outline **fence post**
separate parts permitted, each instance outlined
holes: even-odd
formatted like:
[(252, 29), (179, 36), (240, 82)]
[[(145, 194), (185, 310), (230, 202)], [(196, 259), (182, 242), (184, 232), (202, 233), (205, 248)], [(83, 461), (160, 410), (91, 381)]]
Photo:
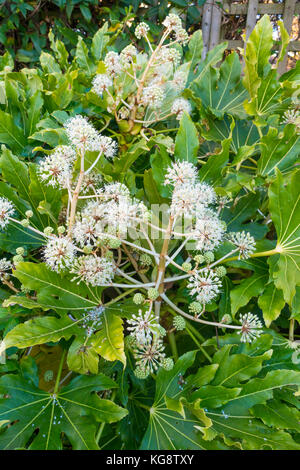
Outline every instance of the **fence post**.
[[(284, 25), (289, 35), (291, 34), (293, 19), (294, 12), (295, 10), (296, 0), (285, 0), (283, 19)], [(283, 59), (279, 65), (278, 66), (278, 72), (281, 76), (286, 70), (288, 57), (288, 53), (286, 53)]]
[(213, 0), (207, 0), (204, 5), (203, 9), (202, 24), (202, 31), (203, 45), (202, 56), (202, 60), (204, 60), (206, 56), (209, 49), (210, 35), (211, 27), (211, 23)]
[(222, 15), (222, 11), (220, 7), (216, 4), (215, 0), (212, 6), (212, 15), (211, 24), (210, 37), (209, 50), (210, 50), (220, 43), (220, 39), (221, 25)]
[(248, 3), (247, 15), (246, 26), (246, 42), (255, 26), (257, 21), (258, 7), (258, 0), (249, 0)]

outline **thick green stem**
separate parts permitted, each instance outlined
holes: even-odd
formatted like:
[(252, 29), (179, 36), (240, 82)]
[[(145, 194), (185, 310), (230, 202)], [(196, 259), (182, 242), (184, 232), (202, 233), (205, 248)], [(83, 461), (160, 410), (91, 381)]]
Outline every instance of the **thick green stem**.
[(63, 351), (59, 365), (56, 380), (54, 389), (54, 393), (55, 395), (58, 391), (60, 380), (63, 368), (64, 361), (66, 353), (66, 350), (63, 350)]
[(173, 332), (169, 332), (168, 335), (169, 342), (171, 349), (174, 360), (175, 363), (178, 359), (178, 354), (176, 342), (175, 336)]

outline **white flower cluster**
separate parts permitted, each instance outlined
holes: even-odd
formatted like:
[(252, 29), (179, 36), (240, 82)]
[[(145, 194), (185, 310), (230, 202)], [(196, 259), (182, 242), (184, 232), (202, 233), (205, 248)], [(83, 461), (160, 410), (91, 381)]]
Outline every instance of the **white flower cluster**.
[[(148, 108), (150, 113), (155, 116), (150, 122), (161, 119), (162, 113), (169, 117), (173, 116), (179, 121), (182, 117), (184, 112), (191, 113), (191, 105), (186, 99), (179, 97), (185, 86), (189, 70), (180, 70), (181, 54), (179, 44), (186, 44), (189, 38), (187, 33), (182, 27), (182, 21), (176, 14), (170, 14), (165, 19), (163, 23), (165, 30), (158, 46), (151, 44), (148, 35), (150, 28), (145, 22), (141, 22), (135, 29), (135, 34), (138, 39), (144, 38), (147, 44), (148, 52), (143, 51), (139, 52), (133, 44), (128, 45), (119, 53), (109, 50), (104, 59), (105, 73), (96, 75), (92, 83), (92, 91), (102, 98), (104, 93), (108, 93), (107, 102), (107, 110), (122, 120), (131, 118), (140, 122), (144, 118)], [(170, 90), (172, 88), (172, 99), (168, 99)], [(126, 81), (127, 86), (124, 94), (123, 85)], [(148, 125), (147, 118), (144, 124)], [(130, 85), (129, 78), (132, 80)]]
[(204, 268), (204, 269), (193, 274), (189, 279), (189, 283), (187, 286), (190, 291), (191, 295), (196, 295), (196, 299), (203, 305), (207, 304), (217, 297), (221, 290), (222, 282), (215, 273), (211, 270)]
[(10, 272), (13, 266), (11, 261), (6, 259), (7, 258), (4, 258), (0, 259), (0, 280), (9, 277), (8, 272), (9, 270)]
[(262, 324), (256, 315), (252, 314), (250, 312), (240, 316), (240, 321), (242, 325), (242, 327), (240, 331), (239, 330), (239, 334), (241, 334), (241, 342), (246, 342), (250, 343), (254, 340), (258, 338), (262, 333)]
[(58, 146), (52, 154), (48, 155), (45, 159), (40, 162), (39, 169), (39, 174), (42, 181), (49, 185), (54, 187), (59, 186), (66, 189), (69, 185), (72, 178), (73, 165), (76, 158), (76, 153), (74, 149), (70, 146)]
[(105, 258), (103, 258), (93, 255), (89, 255), (85, 256), (81, 256), (77, 258), (70, 272), (76, 275), (72, 280), (78, 280), (78, 284), (82, 281), (93, 286), (101, 286), (106, 285), (112, 282), (114, 275), (115, 266), (113, 262)]
[(105, 309), (103, 306), (99, 306), (87, 312), (84, 316), (81, 324), (84, 329), (85, 329), (87, 337), (89, 337), (96, 331), (101, 328), (102, 324), (102, 319)]
[(48, 242), (44, 249), (44, 258), (47, 265), (53, 270), (58, 272), (69, 268), (72, 266), (75, 256), (76, 252), (76, 248), (69, 238), (62, 236), (58, 237), (54, 235), (49, 237)]
[(234, 244), (238, 249), (240, 258), (245, 259), (249, 258), (249, 257), (253, 252), (254, 254), (256, 244), (255, 241), (254, 237), (253, 237), (247, 232), (244, 231), (240, 232), (233, 232), (227, 235), (230, 242)]
[(14, 207), (12, 203), (7, 199), (3, 197), (0, 197), (0, 228), (2, 229), (6, 227), (9, 222), (9, 217), (13, 216), (14, 211)]

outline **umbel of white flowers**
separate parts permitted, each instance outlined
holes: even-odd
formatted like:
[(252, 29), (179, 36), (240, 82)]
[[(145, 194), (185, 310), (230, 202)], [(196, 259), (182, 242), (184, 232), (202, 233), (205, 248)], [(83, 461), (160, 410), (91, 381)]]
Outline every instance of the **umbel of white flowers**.
[[(157, 263), (160, 257), (150, 240), (150, 251), (128, 240), (128, 229), (136, 226), (136, 221), (142, 226), (150, 225), (165, 232), (151, 223), (151, 213), (144, 203), (132, 197), (127, 187), (119, 182), (104, 184), (98, 173), (93, 174), (94, 162), (85, 170), (85, 152), (96, 151), (95, 161), (103, 154), (111, 158), (116, 153), (116, 144), (110, 139), (100, 135), (82, 116), (77, 116), (65, 125), (71, 145), (56, 148), (53, 153), (40, 162), (39, 173), (41, 180), (46, 184), (67, 189), (69, 196), (66, 222), (68, 230), (63, 226), (58, 227), (56, 235), (53, 228), (47, 227), (43, 234), (29, 222), (34, 212), (26, 211), (26, 219), (20, 221), (13, 216), (16, 210), (9, 200), (0, 197), (0, 225), (3, 230), (11, 220), (45, 237), (46, 241), (43, 251), (45, 263), (55, 272), (66, 272), (70, 274), (74, 282), (95, 286), (109, 286), (121, 288), (138, 288), (147, 290), (148, 300), (138, 293), (134, 296), (134, 302), (142, 305), (139, 313), (128, 321), (132, 347), (137, 363), (136, 375), (143, 379), (161, 366), (167, 369), (172, 367), (173, 361), (165, 356), (162, 338), (166, 331), (159, 325), (159, 317), (152, 312), (153, 305), (158, 296), (159, 281), (146, 284), (139, 283), (119, 267), (120, 246), (127, 244), (145, 256), (150, 254)], [(212, 187), (199, 181), (197, 168), (189, 162), (173, 162), (166, 172), (164, 184), (169, 186), (172, 193), (169, 214), (171, 223), (170, 236), (174, 233), (175, 221), (183, 215), (190, 220), (189, 231), (181, 234), (183, 242), (175, 254), (179, 254), (188, 240), (194, 240), (198, 253), (192, 255), (195, 265), (188, 261), (179, 266), (174, 260), (174, 254), (167, 262), (187, 273), (180, 278), (187, 279), (187, 287), (194, 300), (189, 307), (195, 318), (199, 318), (205, 311), (205, 306), (217, 298), (222, 289), (222, 278), (227, 270), (219, 264), (234, 252), (243, 259), (251, 256), (255, 249), (255, 241), (249, 233), (242, 232), (226, 235), (226, 226), (220, 218), (218, 207), (223, 207), (228, 201), (218, 197)], [(250, 342), (261, 334), (261, 324), (255, 315), (249, 313), (241, 317), (242, 326), (229, 325), (224, 322), (221, 326), (239, 329), (242, 341)], [(12, 262), (4, 258), (0, 262), (0, 280), (7, 282), (11, 268), (23, 259), (24, 249), (20, 246)], [(214, 250), (226, 241), (233, 245), (233, 250), (222, 258), (214, 262)], [(89, 316), (84, 323), (88, 328), (87, 334), (91, 336), (95, 325), (100, 325), (96, 312), (91, 325)], [(79, 177), (74, 174), (74, 164), (78, 158), (84, 163)], [(114, 282), (115, 275), (132, 282), (128, 284)], [(73, 204), (80, 198), (86, 203), (79, 209)], [(75, 214), (71, 225), (72, 210)], [(162, 292), (162, 299), (168, 300)], [(148, 306), (145, 313), (143, 305)], [(177, 322), (180, 328), (183, 322)]]
[[(184, 112), (191, 113), (192, 108), (188, 100), (181, 96), (188, 78), (188, 68), (184, 65), (180, 65), (181, 59), (181, 54), (179, 46), (187, 43), (189, 39), (187, 32), (183, 29), (181, 19), (176, 14), (169, 14), (162, 23), (164, 27), (160, 40), (157, 45), (151, 44), (149, 38), (149, 26), (143, 22), (136, 27), (135, 32), (137, 39), (142, 40), (145, 47), (140, 53), (133, 44), (126, 46), (119, 54), (114, 51), (109, 51), (104, 58), (105, 72), (95, 76), (92, 83), (92, 91), (102, 99), (102, 105), (106, 105), (108, 111), (113, 113), (117, 120), (129, 120), (132, 126), (136, 123), (141, 123), (146, 127), (151, 124), (166, 118), (173, 117), (180, 120)], [(126, 87), (122, 86), (126, 82)]]

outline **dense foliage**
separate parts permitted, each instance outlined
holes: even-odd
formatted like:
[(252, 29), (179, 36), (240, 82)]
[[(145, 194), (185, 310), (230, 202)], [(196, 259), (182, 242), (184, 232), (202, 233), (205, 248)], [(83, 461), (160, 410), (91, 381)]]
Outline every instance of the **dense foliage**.
[(298, 388), (300, 384), (298, 326), (300, 319), (299, 131), (299, 66), (278, 78), (277, 65), (283, 58), (289, 38), (281, 22), (281, 48), (275, 68), (270, 65), (273, 29), (269, 17), (263, 16), (250, 36), (244, 56), (244, 76), (238, 55), (234, 51), (223, 60), (226, 44), (220, 44), (201, 61), (202, 41), (201, 30), (188, 35), (178, 16), (171, 14), (162, 21), (157, 40), (150, 34), (148, 23), (139, 23), (123, 45), (108, 21), (86, 42), (79, 35), (74, 52), (49, 31), (50, 52), (41, 52), (37, 66), (14, 71), (14, 59), (8, 51), (0, 59), (0, 113), (1, 169), (0, 196), (1, 299), (0, 324), (2, 334), (0, 374), (0, 449), (8, 449), (266, 449), (300, 449)]

